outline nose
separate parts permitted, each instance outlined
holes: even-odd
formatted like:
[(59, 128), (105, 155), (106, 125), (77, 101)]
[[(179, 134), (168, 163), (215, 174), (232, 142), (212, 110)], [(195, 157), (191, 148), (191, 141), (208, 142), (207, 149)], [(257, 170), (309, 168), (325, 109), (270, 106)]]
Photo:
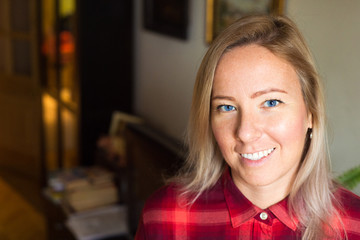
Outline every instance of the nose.
[(244, 143), (251, 142), (255, 141), (260, 138), (262, 133), (259, 120), (254, 114), (250, 113), (242, 113), (238, 120), (238, 122), (236, 132), (236, 138), (240, 141)]

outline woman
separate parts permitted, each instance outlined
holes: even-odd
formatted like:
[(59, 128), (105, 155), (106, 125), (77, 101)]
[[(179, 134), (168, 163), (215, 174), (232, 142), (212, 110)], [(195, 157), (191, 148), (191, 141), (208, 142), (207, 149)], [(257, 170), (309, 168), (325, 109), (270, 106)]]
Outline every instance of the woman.
[(137, 234), (135, 239), (360, 239), (360, 198), (335, 184), (331, 177), (327, 149), (324, 103), (322, 89), (311, 55), (301, 34), (293, 22), (284, 16), (249, 16), (240, 19), (225, 30), (211, 45), (199, 69), (195, 85), (188, 132), (189, 155), (185, 165), (177, 177), (171, 179), (170, 184), (156, 192), (146, 203)]

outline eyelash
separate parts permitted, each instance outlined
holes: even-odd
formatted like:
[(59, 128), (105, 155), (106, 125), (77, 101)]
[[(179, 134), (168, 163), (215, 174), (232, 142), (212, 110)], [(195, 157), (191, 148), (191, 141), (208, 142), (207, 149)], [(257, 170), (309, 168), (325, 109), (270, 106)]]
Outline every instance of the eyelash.
[[(276, 107), (277, 106), (282, 103), (284, 102), (278, 99), (269, 99), (265, 101), (264, 100), (263, 107), (268, 108)], [(272, 101), (276, 102), (276, 105), (272, 106), (265, 106), (266, 103), (269, 102)]]
[[(234, 106), (226, 104), (222, 104), (216, 107), (216, 109), (217, 111), (222, 112), (229, 112), (237, 109), (234, 107)], [(230, 107), (233, 109), (230, 110), (226, 110), (228, 111), (221, 109), (224, 107)]]
[[(267, 108), (272, 108), (277, 106), (282, 103), (285, 103), (279, 99), (268, 99), (263, 102), (262, 107)], [(216, 107), (216, 110), (220, 112), (230, 112), (236, 110), (236, 107), (233, 106), (228, 104), (221, 104)], [(266, 102), (267, 103), (271, 101), (276, 102), (276, 105), (270, 106), (266, 106)], [(226, 109), (228, 110), (222, 109), (225, 107), (230, 108), (232, 109)]]

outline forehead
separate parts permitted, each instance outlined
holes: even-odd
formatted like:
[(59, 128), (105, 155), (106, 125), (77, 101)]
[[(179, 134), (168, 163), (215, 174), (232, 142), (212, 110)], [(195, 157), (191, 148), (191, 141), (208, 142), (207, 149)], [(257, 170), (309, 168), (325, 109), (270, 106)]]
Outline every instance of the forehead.
[(227, 91), (234, 92), (241, 90), (249, 93), (260, 90), (267, 87), (282, 87), (290, 91), (302, 93), (298, 76), (293, 66), (285, 60), (275, 55), (270, 51), (264, 47), (253, 44), (251, 45), (237, 47), (225, 53), (221, 58), (216, 69), (214, 79), (213, 92), (222, 91), (226, 90)]

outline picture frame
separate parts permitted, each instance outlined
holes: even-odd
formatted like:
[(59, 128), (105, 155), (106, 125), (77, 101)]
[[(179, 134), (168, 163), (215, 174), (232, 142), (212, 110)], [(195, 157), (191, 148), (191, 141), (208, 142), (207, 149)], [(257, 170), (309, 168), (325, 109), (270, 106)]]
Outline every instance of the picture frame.
[(144, 28), (158, 33), (177, 38), (185, 40), (187, 39), (188, 19), (189, 15), (188, 10), (189, 0), (143, 0), (144, 20)]
[(209, 45), (213, 41), (218, 34), (237, 19), (245, 15), (265, 13), (266, 14), (274, 14), (279, 15), (284, 14), (285, 0), (207, 0), (206, 5), (207, 10), (206, 21), (206, 41)]

